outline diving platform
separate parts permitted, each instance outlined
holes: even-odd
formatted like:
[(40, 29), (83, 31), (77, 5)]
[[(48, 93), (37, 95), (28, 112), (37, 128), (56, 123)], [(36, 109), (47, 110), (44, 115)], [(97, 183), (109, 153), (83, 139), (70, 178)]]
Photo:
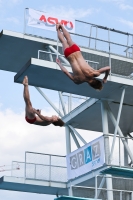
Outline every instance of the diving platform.
[[(83, 198), (70, 196), (63, 196), (59, 197), (53, 200), (96, 200), (93, 198)], [(99, 200), (101, 199), (96, 199)]]
[(129, 168), (118, 167), (112, 166), (100, 172), (103, 174), (110, 174), (110, 175), (122, 177), (133, 178), (133, 169)]
[[(50, 45), (56, 49), (57, 47), (57, 40), (52, 39), (44, 37), (40, 37), (36, 35), (19, 33), (7, 30), (2, 30), (0, 33), (0, 52), (1, 52), (0, 56), (1, 64), (0, 69), (2, 70), (14, 72), (18, 72), (30, 59), (31, 58), (38, 58), (38, 51), (46, 51), (48, 46)], [(116, 74), (122, 76), (128, 77), (133, 71), (133, 59), (129, 57), (125, 56), (112, 53), (110, 53), (110, 56), (112, 65), (111, 70), (113, 74)], [(80, 48), (84, 58), (87, 60), (94, 61), (99, 63), (98, 68), (104, 67), (109, 65), (109, 54), (108, 52), (96, 49), (93, 49), (87, 46), (81, 46), (80, 44)], [(45, 61), (50, 61), (49, 56), (46, 54), (41, 56), (40, 54), (40, 59), (47, 60)], [(59, 53), (62, 54), (62, 46), (59, 42)], [(43, 65), (46, 67), (48, 66)], [(55, 57), (54, 60), (55, 62)]]
[[(109, 79), (108, 81), (104, 86), (103, 90), (99, 92), (95, 90), (86, 83), (81, 84), (77, 85), (66, 76), (59, 68), (55, 62), (46, 61), (38, 59), (32, 58), (31, 58), (15, 76), (14, 81), (18, 83), (22, 83), (22, 81), (25, 75), (27, 75), (29, 79), (29, 85), (54, 90), (61, 91), (78, 95), (95, 98), (98, 99), (111, 99), (111, 100), (116, 102), (120, 102), (120, 98), (123, 87), (126, 86), (126, 94), (124, 99), (124, 103), (126, 104), (133, 105), (133, 80), (115, 76), (116, 75), (111, 75), (111, 82)], [(72, 72), (70, 67), (66, 66), (65, 66), (70, 73)], [(100, 79), (104, 78), (101, 74)]]
[(56, 182), (43, 181), (33, 180), (26, 180), (25, 178), (13, 177), (4, 176), (0, 178), (0, 189), (6, 190), (17, 191), (24, 192), (37, 193), (42, 194), (59, 195), (68, 195), (68, 191), (66, 183)]
[[(62, 118), (65, 123), (74, 127), (75, 128), (94, 131), (100, 132), (103, 132), (102, 122), (101, 113), (101, 101), (97, 99), (92, 99), (89, 99), (73, 110)], [(123, 104), (119, 125), (124, 135), (133, 132), (133, 105)], [(118, 111), (119, 107), (119, 103), (111, 101), (109, 101), (109, 105), (115, 118), (117, 118)], [(108, 120), (109, 132), (109, 133), (113, 133), (114, 131), (114, 126), (111, 120)]]
[[(83, 96), (95, 98), (100, 99), (110, 99), (116, 102), (120, 102), (121, 89), (125, 86), (127, 86), (124, 101), (125, 104), (133, 105), (133, 92), (132, 88), (133, 84), (132, 78), (130, 76), (133, 71), (133, 59), (128, 57), (116, 54), (110, 54), (111, 63), (112, 63), (111, 71), (111, 75), (108, 81), (104, 86), (103, 90), (99, 92), (96, 91), (85, 83), (78, 85), (74, 84), (64, 73), (63, 74), (55, 62), (56, 54), (53, 57), (53, 63), (50, 59), (50, 56), (47, 51), (49, 45), (56, 49), (57, 47), (57, 41), (52, 39), (19, 33), (5, 30), (2, 30), (0, 34), (0, 56), (1, 64), (0, 69), (6, 71), (17, 72), (17, 75), (15, 77), (15, 82), (22, 83), (23, 76), (28, 74), (29, 80), (29, 84), (35, 86), (49, 89), (54, 90), (66, 92)], [(80, 46), (82, 54), (86, 60), (94, 61), (99, 63), (96, 69), (109, 65), (109, 53), (105, 51), (101, 51), (96, 49), (92, 49), (87, 47)], [(63, 54), (62, 53), (62, 48), (59, 42), (59, 53)], [(72, 72), (70, 66), (65, 66), (69, 72)], [(39, 55), (39, 51), (43, 52), (43, 53)], [(103, 75), (98, 78), (102, 79)]]

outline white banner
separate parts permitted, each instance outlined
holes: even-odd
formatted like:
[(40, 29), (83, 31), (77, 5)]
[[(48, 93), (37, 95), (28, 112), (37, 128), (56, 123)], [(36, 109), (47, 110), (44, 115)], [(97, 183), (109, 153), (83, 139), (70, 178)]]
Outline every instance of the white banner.
[(67, 17), (67, 19), (63, 17), (57, 15), (53, 15), (39, 11), (34, 10), (29, 8), (29, 16), (27, 25), (30, 26), (42, 29), (50, 30), (52, 31), (56, 31), (56, 25), (57, 23), (61, 23), (66, 29), (68, 31), (74, 33), (75, 31), (75, 20), (73, 19), (68, 19)]
[(87, 173), (92, 170), (98, 168), (104, 164), (105, 163), (104, 148), (104, 140), (103, 136), (100, 137), (94, 140), (82, 147), (66, 156), (67, 162), (67, 170), (68, 180), (69, 180), (84, 174)]

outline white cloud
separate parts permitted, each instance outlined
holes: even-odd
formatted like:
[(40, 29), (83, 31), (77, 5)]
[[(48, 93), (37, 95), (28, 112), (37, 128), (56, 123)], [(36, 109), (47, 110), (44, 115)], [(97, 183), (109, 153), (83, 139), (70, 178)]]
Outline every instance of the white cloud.
[(19, 24), (21, 22), (17, 19), (19, 18), (13, 17), (8, 18), (4, 19), (5, 21), (10, 22), (15, 24)]
[(123, 3), (119, 4), (120, 9), (125, 10), (133, 10), (133, 6), (132, 6), (125, 4), (121, 4)]
[(23, 0), (3, 0), (5, 1), (1, 0), (0, 1), (0, 6), (2, 6), (4, 8), (8, 6), (12, 6), (22, 3)]
[[(24, 152), (27, 151), (39, 152), (51, 154), (64, 155), (66, 154), (65, 139), (65, 128), (56, 127), (52, 125), (51, 125), (44, 127), (29, 124), (25, 121), (24, 116), (25, 116), (24, 112), (23, 112), (19, 114), (14, 113), (12, 110), (8, 109), (4, 110), (6, 111), (0, 111), (0, 120), (1, 124), (0, 137), (0, 155), (1, 159), (0, 162), (0, 166), (10, 164), (12, 160), (17, 161), (24, 161)], [(79, 134), (80, 132), (88, 142), (89, 141), (99, 136), (98, 134), (91, 134), (90, 138), (90, 134), (86, 134), (87, 131), (85, 131), (79, 130)], [(55, 113), (52, 108), (48, 108), (47, 111), (42, 110), (42, 114), (45, 115), (52, 116), (50, 115), (56, 114)], [(71, 149), (73, 150), (76, 148), (74, 144)]]
[[(55, 127), (52, 125), (44, 127), (33, 125), (28, 124), (24, 119), (25, 113), (17, 114), (12, 111), (13, 110), (7, 109), (3, 112), (0, 112), (1, 127), (0, 142), (0, 154), (6, 155), (3, 158), (3, 164), (7, 163), (8, 160), (16, 160), (18, 157), (19, 161), (21, 157), (24, 157), (24, 153), (26, 150), (33, 151), (52, 153), (52, 150), (55, 145), (57, 150), (57, 154), (59, 153), (58, 151), (59, 143), (61, 143), (64, 130), (64, 128)], [(43, 113), (45, 115), (52, 115), (52, 110), (50, 110), (47, 114), (44, 110)], [(61, 153), (65, 153), (65, 149), (63, 148), (61, 152)], [(64, 147), (63, 143), (62, 141), (62, 144)]]
[(123, 0), (100, 0), (98, 1), (105, 2), (113, 2), (119, 4), (125, 1)]
[(10, 0), (11, 3), (17, 4), (22, 2), (22, 0)]
[(51, 7), (51, 8), (44, 6), (43, 9), (41, 7), (41, 11), (42, 10), (45, 12), (47, 12), (53, 15), (59, 15), (64, 17), (66, 18), (70, 17), (68, 18), (79, 18), (77, 19), (85, 17), (89, 15), (96, 14), (94, 13), (99, 12), (99, 9), (92, 8), (88, 9), (84, 9), (80, 8), (80, 9), (67, 8), (62, 6), (58, 7)]
[[(9, 22), (11, 24), (16, 24), (16, 25), (20, 24), (20, 22), (18, 18), (14, 17), (9, 17), (5, 18), (1, 18), (0, 21), (2, 23)], [(1, 106), (1, 105), (0, 104), (0, 106)]]
[(123, 19), (119, 19), (119, 23), (120, 22), (124, 24), (132, 29), (133, 29), (133, 22), (131, 21), (130, 21)]
[(133, 10), (133, 6), (126, 4), (128, 3), (124, 0), (100, 0), (98, 1), (105, 2), (111, 2), (112, 4), (112, 2), (116, 4), (117, 6), (118, 4), (118, 7), (122, 10)]

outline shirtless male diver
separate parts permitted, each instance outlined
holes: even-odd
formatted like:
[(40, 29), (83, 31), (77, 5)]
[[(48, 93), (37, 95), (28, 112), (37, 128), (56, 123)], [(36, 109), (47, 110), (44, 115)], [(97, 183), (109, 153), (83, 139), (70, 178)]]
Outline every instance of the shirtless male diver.
[(64, 124), (64, 122), (58, 117), (54, 115), (52, 117), (44, 116), (42, 115), (40, 110), (37, 110), (33, 108), (30, 100), (30, 96), (28, 86), (28, 78), (26, 75), (23, 80), (24, 90), (23, 95), (26, 106), (25, 111), (25, 119), (28, 123), (42, 126), (46, 126), (52, 124), (56, 126), (63, 126)]
[[(70, 35), (66, 30), (61, 24), (57, 24), (56, 27), (57, 32), (58, 36), (59, 39), (62, 44), (65, 57), (66, 57), (70, 64), (72, 68), (73, 73), (69, 73), (66, 68), (62, 65), (60, 60), (58, 59), (56, 59), (57, 64), (58, 64), (61, 69), (74, 83), (79, 84), (84, 83), (82, 82), (87, 82), (90, 86), (94, 88), (94, 89), (101, 90), (103, 86), (101, 82), (105, 83), (107, 82), (107, 78), (109, 74), (110, 70), (110, 68), (111, 67), (107, 66), (98, 70), (93, 69), (84, 59), (81, 53), (80, 49), (72, 40)], [(103, 73), (105, 73), (105, 75), (102, 81), (102, 82), (94, 77), (97, 77)]]

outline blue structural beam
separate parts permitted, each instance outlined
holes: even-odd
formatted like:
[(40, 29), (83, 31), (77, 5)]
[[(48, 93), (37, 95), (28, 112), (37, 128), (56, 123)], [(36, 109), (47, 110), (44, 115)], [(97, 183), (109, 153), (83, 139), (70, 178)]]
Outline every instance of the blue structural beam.
[[(79, 197), (67, 196), (63, 196), (59, 197), (53, 200), (96, 200), (93, 198), (83, 198)], [(101, 199), (96, 199), (99, 200)]]
[(100, 172), (103, 174), (110, 174), (116, 176), (124, 177), (133, 178), (133, 169), (127, 168), (114, 167), (110, 167)]

